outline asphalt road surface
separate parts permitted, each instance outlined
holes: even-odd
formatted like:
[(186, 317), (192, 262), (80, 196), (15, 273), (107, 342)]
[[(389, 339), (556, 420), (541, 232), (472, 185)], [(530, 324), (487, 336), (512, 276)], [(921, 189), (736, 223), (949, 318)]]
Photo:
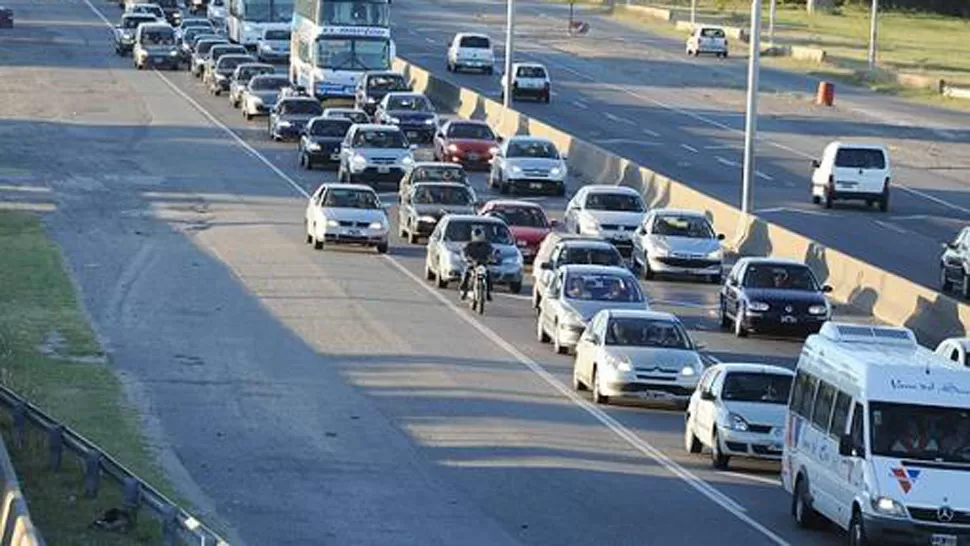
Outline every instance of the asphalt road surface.
[[(839, 85), (834, 109), (810, 104), (818, 80), (778, 70), (762, 69), (758, 156), (754, 181), (754, 209), (760, 216), (842, 251), (931, 288), (938, 288), (940, 244), (951, 239), (970, 219), (970, 153), (969, 114), (941, 110)], [(568, 5), (519, 0), (517, 4), (516, 59), (543, 62), (550, 71), (555, 93), (551, 104), (516, 103), (522, 112), (613, 151), (729, 203), (739, 205), (742, 170), (747, 59), (686, 58), (683, 43), (577, 9), (577, 17), (591, 24), (589, 35), (573, 38), (567, 36)], [(409, 0), (393, 6), (394, 35), (399, 55), (451, 81), (498, 98), (500, 75), (449, 74), (444, 67), (447, 44), (455, 32), (486, 32), (496, 41), (499, 67), (504, 67), (505, 3), (486, 0)], [(890, 210), (887, 214), (850, 202), (839, 202), (829, 211), (810, 203), (811, 159), (818, 158), (828, 141), (843, 139), (886, 142), (895, 168)]]
[[(777, 465), (739, 461), (729, 471), (713, 472), (707, 458), (683, 453), (682, 413), (663, 408), (597, 407), (570, 391), (571, 359), (535, 342), (535, 320), (524, 298), (500, 293), (481, 319), (457, 304), (456, 291), (438, 291), (422, 279), (423, 248), (394, 239), (389, 257), (356, 249), (316, 251), (304, 244), (302, 217), (306, 194), (335, 173), (299, 171), (294, 145), (268, 142), (263, 121), (245, 122), (224, 97), (211, 97), (186, 73), (139, 71), (113, 54), (105, 22), (120, 15), (109, 2), (12, 0), (18, 27), (5, 33), (0, 48), (5, 74), (0, 87), (0, 205), (48, 212), (45, 217), (81, 289), (82, 298), (135, 404), (147, 417), (169, 473), (205, 519), (225, 525), (239, 542), (251, 545), (442, 545), (745, 544), (818, 545), (842, 542), (837, 532), (799, 532), (788, 514), (789, 499), (778, 485)], [(717, 330), (713, 286), (686, 282), (651, 282), (644, 285), (656, 308), (678, 313), (714, 359), (792, 364), (801, 344), (795, 340), (753, 338), (740, 340)], [(564, 199), (542, 199), (550, 211), (561, 211)], [(490, 196), (479, 173), (473, 180), (482, 197)]]

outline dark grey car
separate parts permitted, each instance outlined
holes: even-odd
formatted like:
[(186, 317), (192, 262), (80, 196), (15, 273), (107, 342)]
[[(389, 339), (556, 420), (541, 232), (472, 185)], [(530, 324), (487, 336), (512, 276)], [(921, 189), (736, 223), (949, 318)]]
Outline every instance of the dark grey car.
[(426, 238), (433, 232), (439, 220), (447, 214), (458, 214), (471, 215), (475, 214), (476, 198), (474, 192), (466, 185), (459, 183), (435, 182), (423, 182), (412, 185), (407, 193), (401, 197), (399, 209), (399, 235), (412, 244), (417, 244), (421, 238)]

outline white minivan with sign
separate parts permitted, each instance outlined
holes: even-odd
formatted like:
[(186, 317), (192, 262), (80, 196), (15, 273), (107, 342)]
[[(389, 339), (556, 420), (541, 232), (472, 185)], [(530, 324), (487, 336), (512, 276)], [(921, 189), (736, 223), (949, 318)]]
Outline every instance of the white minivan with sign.
[(813, 160), (812, 190), (812, 201), (830, 209), (835, 200), (860, 200), (870, 207), (877, 203), (881, 212), (888, 211), (890, 184), (892, 173), (887, 148), (882, 144), (835, 141), (827, 145), (820, 160)]
[(909, 329), (828, 322), (806, 341), (800, 356), (789, 402), (782, 459), (782, 482), (792, 497), (791, 511), (798, 525), (811, 528), (822, 516), (849, 532), (849, 544), (922, 544), (936, 546), (958, 546), (970, 540), (970, 373), (920, 345)]

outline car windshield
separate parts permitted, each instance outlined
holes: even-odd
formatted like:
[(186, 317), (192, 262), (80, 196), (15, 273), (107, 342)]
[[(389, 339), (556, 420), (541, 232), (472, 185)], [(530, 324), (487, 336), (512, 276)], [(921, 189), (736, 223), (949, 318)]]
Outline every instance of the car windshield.
[(532, 66), (523, 66), (518, 68), (517, 73), (517, 77), (526, 78), (546, 78), (546, 73), (544, 67)]
[(254, 59), (250, 57), (243, 57), (225, 56), (220, 58), (217, 65), (217, 70), (221, 72), (228, 72), (233, 70), (240, 65), (248, 62), (252, 62)]
[(474, 123), (451, 123), (448, 128), (447, 137), (454, 139), (466, 139), (495, 141), (494, 133), (487, 125)]
[(440, 166), (423, 166), (415, 167), (411, 176), (411, 180), (416, 182), (425, 181), (467, 182), (467, 176), (463, 168), (458, 165), (442, 165)]
[(459, 47), (464, 48), (486, 49), (490, 49), (491, 45), (488, 38), (480, 36), (466, 36), (461, 38)]
[(458, 242), (465, 243), (471, 241), (471, 234), (474, 228), (478, 228), (482, 230), (487, 240), (492, 244), (505, 245), (511, 245), (512, 241), (511, 234), (506, 225), (496, 222), (453, 221), (448, 224), (443, 237), (444, 241), (449, 242)]
[(369, 122), (369, 119), (365, 113), (361, 111), (343, 110), (329, 110), (324, 113), (328, 117), (343, 119), (346, 119), (356, 124), (364, 124)]
[(807, 266), (783, 264), (752, 264), (747, 269), (743, 283), (744, 288), (787, 290), (818, 291), (819, 287), (812, 272)]
[(709, 223), (706, 218), (693, 216), (660, 216), (655, 220), (653, 228), (653, 234), (672, 237), (680, 237), (704, 239), (710, 239), (714, 237), (713, 231)]
[(600, 273), (571, 273), (566, 276), (564, 287), (564, 297), (568, 299), (589, 301), (626, 302), (643, 302), (643, 297), (636, 280), (633, 276), (622, 276), (614, 274)]
[[(969, 463), (970, 459), (970, 409), (881, 402), (869, 402), (870, 417), (871, 447), (873, 455), (907, 459)], [(920, 385), (913, 385), (914, 390)]]
[(539, 207), (522, 206), (520, 207), (499, 207), (492, 209), (489, 213), (501, 218), (506, 224), (511, 226), (528, 227), (545, 228), (549, 226), (543, 210)]
[(623, 193), (592, 192), (587, 197), (585, 205), (586, 209), (593, 210), (597, 210), (627, 212), (641, 212), (645, 209), (643, 203), (639, 196)]
[(350, 121), (337, 119), (316, 120), (310, 127), (310, 134), (314, 136), (323, 137), (344, 137), (347, 131), (352, 125)]
[(322, 107), (318, 101), (314, 100), (286, 100), (281, 102), (280, 111), (281, 115), (310, 115), (317, 116), (322, 113)]
[(358, 189), (331, 189), (327, 191), (322, 204), (323, 207), (365, 209), (377, 209), (381, 207), (377, 196), (373, 191)]
[(684, 327), (677, 322), (664, 319), (654, 319), (635, 317), (618, 317), (611, 319), (607, 328), (604, 343), (609, 346), (624, 346), (647, 347), (690, 350), (694, 347)]
[(558, 265), (573, 264), (615, 266), (621, 266), (623, 263), (623, 258), (614, 247), (567, 247), (562, 250), (558, 259)]
[(866, 148), (840, 148), (836, 154), (835, 163), (835, 167), (866, 169), (885, 169), (885, 156), (882, 150)]
[(512, 158), (518, 157), (533, 158), (543, 158), (558, 159), (559, 155), (554, 145), (550, 142), (536, 141), (517, 141), (509, 143), (506, 156)]
[(156, 21), (157, 20), (153, 17), (144, 16), (146, 17), (127, 17), (123, 18), (123, 22), (122, 27), (126, 29), (135, 29), (142, 24)]
[(372, 90), (392, 92), (395, 91), (404, 91), (409, 88), (403, 77), (399, 75), (381, 75), (371, 75), (367, 81), (367, 89)]
[(434, 204), (464, 206), (469, 206), (473, 204), (473, 199), (471, 193), (464, 187), (448, 186), (420, 185), (415, 187), (413, 202), (416, 204)]
[(700, 33), (702, 37), (709, 38), (724, 38), (725, 34), (723, 30), (718, 28), (706, 28), (702, 29)]
[(273, 41), (289, 41), (291, 37), (290, 31), (286, 30), (266, 30), (263, 35), (264, 40)]
[(387, 99), (387, 110), (397, 110), (423, 112), (432, 112), (433, 108), (427, 98), (419, 95), (408, 95), (404, 96), (392, 96)]
[(726, 401), (747, 402), (756, 402), (776, 404), (787, 404), (792, 383), (792, 376), (772, 373), (742, 372), (730, 372), (725, 377), (721, 395), (722, 399)]
[(250, 88), (259, 91), (278, 91), (289, 85), (289, 78), (282, 76), (273, 76), (271, 77), (254, 77), (250, 83)]
[(400, 131), (372, 129), (374, 130), (361, 130), (357, 132), (353, 143), (355, 148), (372, 148), (395, 149), (403, 149), (408, 148), (408, 144), (403, 135)]
[(143, 31), (142, 36), (142, 41), (145, 45), (152, 46), (168, 46), (175, 45), (175, 37), (174, 30), (170, 29), (166, 29), (160, 30)]

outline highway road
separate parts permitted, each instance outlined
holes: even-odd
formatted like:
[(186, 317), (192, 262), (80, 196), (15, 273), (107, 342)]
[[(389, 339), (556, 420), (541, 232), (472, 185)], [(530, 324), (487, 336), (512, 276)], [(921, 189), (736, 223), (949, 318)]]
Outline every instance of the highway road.
[[(268, 142), (261, 122), (246, 123), (223, 97), (211, 97), (187, 74), (133, 70), (130, 61), (113, 55), (105, 22), (120, 15), (109, 2), (12, 0), (18, 23), (0, 43), (6, 73), (0, 87), (6, 106), (0, 116), (0, 206), (42, 211), (79, 285), (82, 299), (172, 479), (205, 519), (226, 526), (238, 544), (445, 545), (740, 544), (827, 545), (845, 540), (834, 532), (802, 533), (792, 524), (775, 465), (739, 461), (730, 471), (714, 472), (706, 458), (683, 453), (681, 413), (662, 408), (596, 407), (568, 389), (572, 361), (535, 342), (533, 316), (523, 298), (499, 293), (482, 319), (457, 306), (455, 291), (439, 291), (421, 279), (423, 248), (394, 240), (389, 257), (352, 249), (315, 252), (303, 243), (302, 216), (306, 193), (335, 173), (298, 170), (294, 145)], [(795, 340), (755, 338), (740, 340), (716, 329), (714, 286), (664, 280), (643, 285), (657, 308), (678, 313), (712, 357), (725, 361), (766, 361), (791, 366), (801, 345)], [(551, 212), (563, 209), (562, 198), (542, 199)], [(473, 181), (482, 196), (490, 196), (479, 173)]]
[[(773, 69), (763, 69), (760, 105), (758, 159), (754, 190), (755, 210), (762, 217), (928, 287), (938, 288), (940, 243), (948, 241), (970, 220), (970, 139), (966, 130), (970, 115), (921, 106), (866, 91), (839, 85), (834, 109), (810, 104), (818, 80)], [(577, 17), (592, 24), (587, 36), (570, 38), (565, 33), (568, 5), (518, 0), (516, 58), (542, 62), (549, 68), (556, 93), (551, 104), (516, 103), (521, 111), (576, 136), (599, 143), (610, 150), (736, 206), (740, 201), (747, 59), (686, 58), (683, 43), (605, 17), (579, 11)], [(499, 45), (498, 56), (504, 55), (505, 3), (485, 0), (409, 0), (393, 6), (394, 33), (399, 55), (460, 85), (498, 98), (498, 76), (446, 72), (444, 57), (449, 37), (460, 31), (488, 32)], [(811, 159), (819, 157), (826, 143), (840, 138), (883, 141), (889, 145), (896, 170), (889, 214), (841, 202), (829, 211), (810, 203)]]

